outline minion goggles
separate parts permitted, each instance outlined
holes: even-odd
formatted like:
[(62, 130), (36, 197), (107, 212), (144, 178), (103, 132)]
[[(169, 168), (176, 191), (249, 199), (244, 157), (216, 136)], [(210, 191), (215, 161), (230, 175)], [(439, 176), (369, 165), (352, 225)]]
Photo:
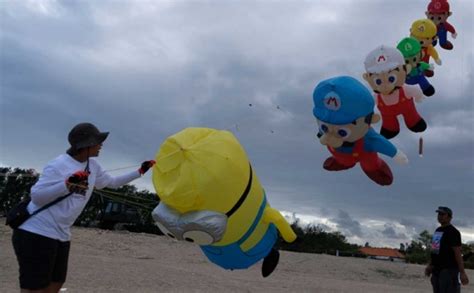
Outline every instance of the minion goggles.
[(252, 181), (252, 168), (250, 165), (250, 172), (248, 184), (236, 204), (225, 214), (219, 212), (208, 210), (193, 211), (182, 214), (162, 202), (152, 211), (152, 216), (160, 230), (166, 235), (177, 240), (183, 240), (196, 243), (200, 245), (209, 245), (217, 242), (221, 240), (226, 230), (228, 218), (232, 216), (244, 202), (250, 192)]

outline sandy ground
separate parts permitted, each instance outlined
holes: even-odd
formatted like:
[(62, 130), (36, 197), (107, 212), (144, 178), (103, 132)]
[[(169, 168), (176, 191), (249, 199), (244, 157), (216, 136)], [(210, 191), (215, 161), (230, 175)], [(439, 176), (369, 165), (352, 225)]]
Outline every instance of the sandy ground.
[[(269, 277), (265, 279), (260, 276), (261, 263), (246, 270), (226, 271), (209, 262), (197, 246), (183, 242), (176, 242), (161, 236), (120, 231), (106, 231), (97, 229), (73, 228), (73, 235), (69, 265), (68, 278), (64, 286), (64, 292), (365, 292), (404, 292), (431, 292), (429, 279), (423, 276), (423, 266), (384, 261), (289, 252), (281, 252), (280, 262), (275, 272)], [(0, 292), (18, 292), (18, 267), (11, 244), (11, 230), (2, 223), (0, 230)], [(462, 292), (474, 292), (474, 285), (464, 286)], [(468, 270), (469, 279), (474, 282), (474, 271)]]

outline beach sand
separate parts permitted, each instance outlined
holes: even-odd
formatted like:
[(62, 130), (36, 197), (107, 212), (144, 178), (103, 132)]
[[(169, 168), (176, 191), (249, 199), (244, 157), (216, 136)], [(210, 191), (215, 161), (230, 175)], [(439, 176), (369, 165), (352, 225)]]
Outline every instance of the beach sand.
[[(431, 292), (430, 282), (423, 274), (424, 266), (386, 261), (282, 251), (279, 264), (274, 273), (266, 279), (261, 276), (261, 262), (246, 270), (227, 271), (209, 262), (196, 245), (184, 242), (177, 242), (162, 236), (122, 231), (108, 231), (98, 229), (73, 227), (68, 276), (63, 292), (362, 292), (390, 293), (395, 292)], [(11, 229), (2, 224), (0, 230), (0, 292), (18, 292), (18, 267), (11, 243)], [(474, 292), (474, 285), (463, 286), (463, 292)], [(474, 283), (474, 270), (467, 270), (470, 281)]]

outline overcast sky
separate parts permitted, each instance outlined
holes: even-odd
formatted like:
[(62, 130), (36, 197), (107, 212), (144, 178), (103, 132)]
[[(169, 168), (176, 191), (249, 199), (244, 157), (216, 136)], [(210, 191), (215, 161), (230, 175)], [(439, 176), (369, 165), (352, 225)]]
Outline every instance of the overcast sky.
[[(424, 158), (417, 157), (419, 134), (413, 134), (402, 124), (401, 134), (391, 141), (408, 155), (410, 163), (400, 167), (391, 158), (385, 157), (394, 174), (394, 183), (387, 187), (378, 186), (365, 176), (359, 166), (345, 172), (327, 172), (321, 166), (330, 153), (315, 138), (317, 126), (312, 113), (312, 93), (317, 83), (324, 79), (340, 75), (350, 75), (363, 82), (364, 58), (371, 50), (382, 44), (393, 46), (407, 34), (412, 21), (423, 17), (428, 1), (339, 0), (323, 1), (216, 1), (1, 1), (0, 6), (0, 91), (0, 165), (41, 170), (47, 162), (67, 149), (67, 133), (75, 123), (87, 121), (110, 133), (98, 161), (108, 170), (135, 165), (154, 157), (160, 145), (166, 137), (186, 127), (199, 126), (231, 130), (244, 146), (273, 206), (289, 215), (293, 213), (304, 222), (317, 223), (332, 231), (341, 231), (353, 243), (398, 247), (425, 229), (433, 232), (437, 225), (435, 210), (440, 205), (452, 207), (454, 214), (453, 223), (461, 230), (463, 242), (474, 241), (474, 202), (473, 1), (450, 1), (453, 14), (449, 19), (458, 32), (452, 52), (437, 48), (443, 62), (430, 80), (437, 92), (417, 107), (429, 125), (424, 134)], [(133, 183), (140, 188), (152, 189), (151, 178), (147, 176)]]

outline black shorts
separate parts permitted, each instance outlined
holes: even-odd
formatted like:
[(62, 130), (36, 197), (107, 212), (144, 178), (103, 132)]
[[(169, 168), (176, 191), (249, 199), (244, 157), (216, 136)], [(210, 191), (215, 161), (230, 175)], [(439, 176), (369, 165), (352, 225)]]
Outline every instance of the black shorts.
[(459, 281), (459, 270), (455, 268), (447, 268), (438, 270), (434, 269), (432, 273), (431, 279), (431, 283), (433, 288), (433, 293), (460, 293), (461, 287)]
[(19, 275), (20, 287), (23, 289), (28, 289), (32, 290), (45, 288), (49, 286), (51, 282), (63, 283), (66, 279), (70, 246), (70, 242), (63, 242), (33, 233), (19, 229), (15, 229), (12, 236), (12, 241), (14, 249), (19, 265)]

